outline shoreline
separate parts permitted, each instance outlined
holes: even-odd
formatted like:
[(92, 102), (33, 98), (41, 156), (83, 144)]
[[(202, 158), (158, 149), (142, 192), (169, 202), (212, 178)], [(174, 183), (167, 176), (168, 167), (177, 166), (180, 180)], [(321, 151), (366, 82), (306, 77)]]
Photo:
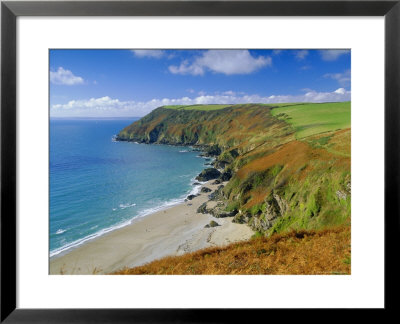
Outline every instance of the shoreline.
[[(157, 211), (135, 220), (130, 224), (106, 233), (60, 255), (56, 255), (50, 258), (49, 269), (49, 274), (106, 274), (127, 267), (135, 267), (166, 256), (179, 255), (212, 246), (222, 246), (234, 242), (248, 239), (252, 236), (253, 232), (247, 225), (232, 223), (232, 217), (216, 218), (208, 214), (197, 213), (197, 209), (200, 205), (209, 200), (208, 195), (212, 192), (204, 193), (199, 192), (199, 196), (162, 210)], [(220, 184), (211, 185), (212, 180), (200, 186), (210, 188), (213, 192)], [(213, 220), (221, 226), (207, 228), (203, 227)]]
[[(173, 199), (153, 208), (146, 209), (131, 219), (104, 229), (72, 242), (64, 246), (49, 252), (49, 260), (63, 256), (89, 242), (97, 239), (112, 232), (133, 224), (141, 219), (159, 211), (161, 211), (184, 203), (187, 197), (186, 196), (199, 194), (201, 189), (207, 182), (196, 181), (195, 176), (191, 181), (191, 185), (197, 182), (198, 185), (193, 186), (192, 190), (184, 196), (179, 198)], [(139, 143), (135, 141), (125, 140), (118, 139), (118, 135), (112, 135), (112, 142), (129, 142), (137, 144), (177, 146), (187, 147), (194, 151), (201, 152), (196, 157), (204, 159), (210, 159), (214, 161), (215, 157), (205, 155), (201, 155), (205, 152), (201, 148), (207, 147), (204, 145), (200, 145), (196, 147), (195, 145), (162, 144), (148, 143), (143, 142)], [(54, 254), (55, 250), (58, 253)], [(207, 165), (205, 163), (203, 167)]]
[[(193, 189), (183, 197), (174, 199), (167, 201), (162, 204), (155, 207), (149, 208), (142, 211), (137, 215), (131, 219), (123, 222), (101, 230), (97, 232), (78, 240), (72, 242), (68, 245), (61, 247), (61, 251), (55, 254), (51, 255), (52, 251), (50, 251), (49, 255), (50, 261), (55, 258), (63, 256), (69, 253), (87, 243), (97, 239), (112, 232), (134, 224), (139, 221), (143, 218), (155, 213), (172, 208), (176, 206), (184, 203), (187, 196), (199, 194), (202, 186), (206, 184), (205, 182), (195, 186), (193, 185), (194, 181), (193, 179), (192, 183)], [(54, 249), (53, 253), (58, 250), (59, 249)]]

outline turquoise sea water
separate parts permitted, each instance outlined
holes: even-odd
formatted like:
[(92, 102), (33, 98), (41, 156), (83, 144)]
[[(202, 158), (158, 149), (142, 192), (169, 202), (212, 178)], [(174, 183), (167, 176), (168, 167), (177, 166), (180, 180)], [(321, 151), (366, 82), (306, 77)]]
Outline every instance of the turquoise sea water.
[(126, 126), (133, 122), (135, 118), (129, 119), (78, 119), (74, 120), (52, 119), (50, 123), (50, 214), (49, 221), (50, 257), (62, 253), (87, 241), (130, 223), (132, 219), (144, 216), (159, 209), (181, 202), (189, 194), (199, 189), (193, 185), (194, 178), (204, 167), (205, 160), (198, 157), (199, 152), (194, 152), (190, 148), (161, 145), (148, 145), (113, 141), (113, 136)]

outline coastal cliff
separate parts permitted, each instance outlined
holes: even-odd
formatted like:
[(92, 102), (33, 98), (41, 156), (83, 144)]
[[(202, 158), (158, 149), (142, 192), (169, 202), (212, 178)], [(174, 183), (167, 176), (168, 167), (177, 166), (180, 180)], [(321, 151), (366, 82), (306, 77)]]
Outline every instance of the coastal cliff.
[[(309, 230), (350, 223), (351, 202), (350, 151), (350, 102), (345, 103), (315, 104), (285, 104), (275, 105), (253, 104), (225, 106), (168, 106), (157, 108), (149, 114), (120, 131), (116, 140), (153, 144), (187, 145), (203, 151), (203, 155), (214, 156), (213, 169), (207, 172), (213, 173), (217, 183), (227, 182), (208, 198), (216, 203), (200, 206), (198, 213), (208, 213), (218, 217), (234, 216), (233, 222), (247, 224), (260, 235), (269, 235), (290, 230)], [(328, 109), (330, 114), (319, 113)]]
[(242, 154), (252, 149), (258, 144), (265, 144), (265, 135), (269, 134), (275, 137), (282, 137), (294, 132), (286, 123), (270, 116), (270, 107), (251, 104), (249, 105), (239, 105), (213, 110), (202, 110), (174, 109), (162, 107), (156, 109), (144, 117), (123, 129), (117, 136), (118, 140), (136, 141), (142, 143), (149, 143), (180, 145), (189, 145), (213, 147), (214, 151), (209, 153), (216, 155), (227, 151), (231, 148), (235, 148)]

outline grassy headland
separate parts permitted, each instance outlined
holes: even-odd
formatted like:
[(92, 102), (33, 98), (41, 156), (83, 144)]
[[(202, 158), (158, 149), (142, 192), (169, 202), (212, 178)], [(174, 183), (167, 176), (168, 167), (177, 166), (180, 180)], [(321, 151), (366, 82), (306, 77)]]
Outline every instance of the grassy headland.
[[(226, 215), (235, 215), (233, 222), (248, 224), (260, 236), (270, 236), (275, 233), (310, 230), (320, 230), (334, 226), (349, 226), (351, 210), (351, 186), (350, 163), (351, 141), (350, 118), (350, 102), (337, 103), (311, 104), (287, 104), (267, 105), (263, 104), (175, 106), (161, 107), (121, 131), (118, 136), (119, 140), (178, 145), (192, 145), (215, 157), (214, 167), (221, 171), (221, 181), (229, 180), (226, 186), (220, 188), (213, 199), (218, 201), (219, 212), (213, 214), (220, 218)], [(210, 212), (205, 206), (198, 212)]]

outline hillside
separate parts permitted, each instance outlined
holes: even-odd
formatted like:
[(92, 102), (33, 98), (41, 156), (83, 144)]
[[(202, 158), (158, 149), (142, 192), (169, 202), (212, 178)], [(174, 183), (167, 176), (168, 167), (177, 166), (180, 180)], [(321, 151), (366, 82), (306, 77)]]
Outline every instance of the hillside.
[(215, 109), (215, 105), (211, 105), (212, 109), (208, 110), (206, 106), (194, 106), (190, 107), (170, 106), (157, 108), (141, 119), (122, 130), (118, 135), (118, 139), (148, 143), (208, 146), (217, 145), (222, 152), (234, 148), (241, 154), (254, 149), (258, 145), (274, 146), (270, 141), (277, 138), (281, 141), (294, 133), (292, 127), (285, 122), (273, 117), (270, 112), (271, 108), (252, 104), (248, 105), (236, 105)]
[(247, 275), (256, 274), (298, 274), (302, 275), (341, 274), (351, 274), (350, 227), (342, 226), (337, 228), (315, 231), (304, 231), (292, 232), (281, 235), (277, 234), (269, 238), (257, 238), (246, 242), (234, 243), (224, 247), (215, 247), (202, 250), (176, 257), (167, 257), (136, 268), (127, 268), (113, 274), (187, 274), (191, 275), (196, 274), (243, 274)]
[[(340, 103), (312, 104), (290, 104), (268, 105), (263, 104), (225, 105), (170, 106), (157, 108), (145, 117), (123, 129), (118, 135), (117, 140), (179, 145), (190, 145), (198, 148), (215, 157), (214, 167), (222, 171), (221, 181), (229, 180), (226, 186), (220, 189), (214, 199), (218, 201), (219, 211), (214, 213), (218, 218), (227, 215), (235, 215), (234, 222), (246, 223), (261, 234), (268, 235), (293, 230), (309, 230), (349, 223), (351, 210), (351, 187), (350, 164), (351, 141), (350, 120), (350, 102)], [(210, 212), (205, 206), (200, 212)]]

